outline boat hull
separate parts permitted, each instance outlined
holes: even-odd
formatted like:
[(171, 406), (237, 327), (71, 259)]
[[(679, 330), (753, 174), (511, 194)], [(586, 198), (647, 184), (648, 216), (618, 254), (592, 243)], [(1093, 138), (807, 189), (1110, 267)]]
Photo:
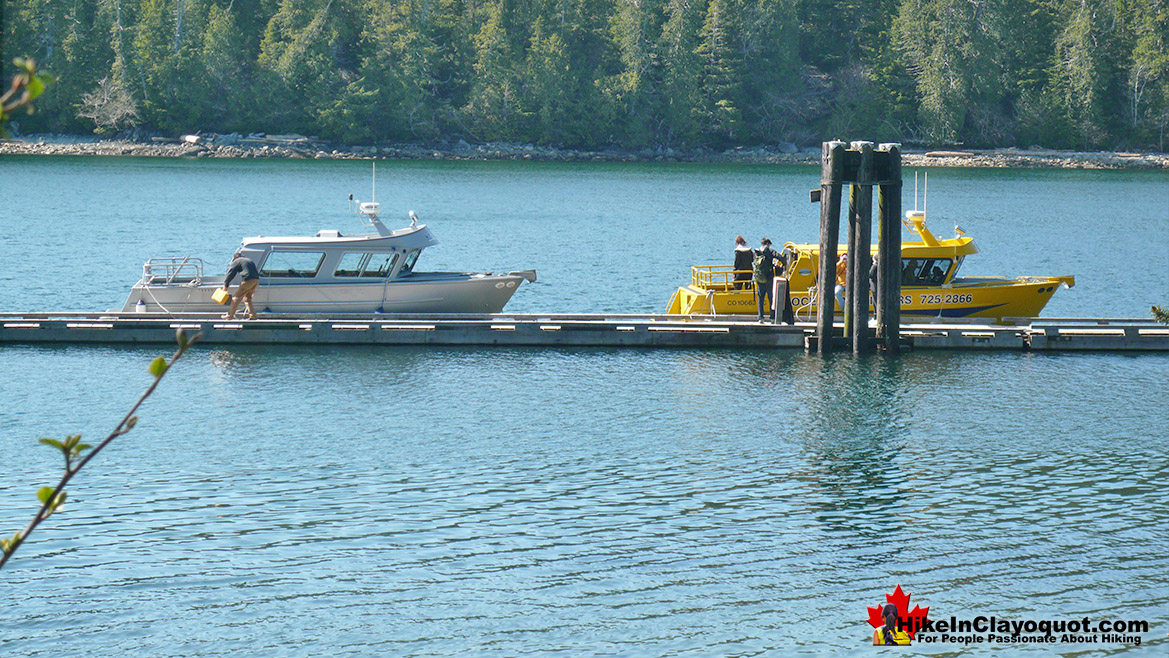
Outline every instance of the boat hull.
[[(901, 314), (907, 318), (978, 318), (1037, 317), (1061, 285), (1074, 285), (1074, 277), (1022, 277), (1015, 279), (983, 277), (967, 279), (958, 278), (944, 287), (934, 286), (904, 287), (901, 291)], [(686, 286), (679, 289), (671, 300), (667, 312), (674, 314), (757, 314), (754, 290), (708, 289)], [(814, 320), (819, 300), (806, 289), (792, 289), (791, 296), (796, 319), (802, 321)], [(836, 314), (844, 313), (834, 301), (834, 310)]]
[[(428, 275), (417, 273), (388, 283), (266, 283), (262, 280), (254, 295), (253, 302), (257, 312), (273, 313), (500, 313), (525, 278), (518, 275)], [(123, 312), (176, 313), (223, 313), (226, 307), (211, 300), (212, 293), (221, 287), (221, 283), (178, 284), (164, 285), (140, 283), (133, 287), (123, 307)]]

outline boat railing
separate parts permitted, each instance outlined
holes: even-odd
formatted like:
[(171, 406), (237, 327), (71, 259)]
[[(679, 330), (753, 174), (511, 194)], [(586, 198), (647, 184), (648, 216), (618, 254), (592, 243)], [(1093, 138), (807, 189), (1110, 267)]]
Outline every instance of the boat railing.
[(726, 291), (734, 289), (735, 275), (743, 275), (741, 283), (748, 284), (743, 286), (744, 291), (751, 291), (753, 270), (735, 270), (732, 265), (703, 265), (701, 266), (692, 266), (692, 285), (697, 288), (708, 290), (715, 290)]
[(172, 257), (154, 258), (147, 260), (143, 266), (143, 272), (142, 279), (143, 283), (153, 283), (165, 285), (170, 285), (176, 282), (186, 283), (199, 282), (203, 276), (204, 263), (202, 258), (183, 257)]

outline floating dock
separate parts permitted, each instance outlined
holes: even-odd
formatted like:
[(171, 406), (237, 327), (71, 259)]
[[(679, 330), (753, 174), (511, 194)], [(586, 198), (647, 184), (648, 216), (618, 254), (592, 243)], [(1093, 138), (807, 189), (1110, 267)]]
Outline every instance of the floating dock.
[[(742, 317), (708, 316), (593, 314), (390, 315), (264, 316), (257, 320), (227, 320), (202, 314), (164, 314), (112, 313), (0, 313), (0, 343), (95, 343), (99, 344), (174, 343), (176, 330), (202, 334), (201, 345), (400, 345), (688, 347), (815, 349), (817, 323), (803, 322), (792, 325), (761, 324)], [(904, 349), (1051, 351), (1169, 351), (1169, 327), (1150, 319), (1020, 318), (1009, 324), (980, 324), (945, 322), (901, 324), (899, 341)], [(836, 323), (837, 334), (844, 326)]]

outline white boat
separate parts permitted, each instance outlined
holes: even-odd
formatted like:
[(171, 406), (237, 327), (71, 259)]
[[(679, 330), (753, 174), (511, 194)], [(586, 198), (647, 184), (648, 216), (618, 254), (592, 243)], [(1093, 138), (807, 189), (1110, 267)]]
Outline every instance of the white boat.
[[(346, 236), (335, 230), (323, 230), (310, 237), (244, 237), (238, 250), (257, 264), (261, 277), (252, 302), (260, 313), (499, 313), (524, 280), (536, 281), (534, 269), (503, 274), (415, 271), (421, 251), (438, 243), (427, 225), (419, 224), (411, 211), (411, 226), (391, 231), (378, 218), (380, 204), (356, 202), (359, 211), (376, 232)], [(133, 287), (121, 311), (153, 313), (222, 313), (225, 308), (212, 300), (212, 293), (223, 286), (224, 275), (206, 275), (203, 259), (188, 257), (153, 258), (144, 263), (142, 278)]]

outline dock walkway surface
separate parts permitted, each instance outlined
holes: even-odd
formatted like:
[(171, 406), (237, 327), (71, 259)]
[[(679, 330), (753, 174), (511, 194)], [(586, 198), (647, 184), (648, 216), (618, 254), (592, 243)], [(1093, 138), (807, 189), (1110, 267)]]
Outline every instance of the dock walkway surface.
[[(809, 321), (788, 325), (760, 324), (747, 317), (695, 315), (557, 314), (496, 314), (470, 315), (398, 314), (265, 315), (257, 320), (226, 320), (205, 314), (61, 313), (0, 313), (0, 343), (98, 343), (102, 344), (173, 343), (177, 329), (202, 333), (202, 345), (264, 344), (273, 345), (425, 345), (775, 348), (806, 349), (814, 338), (815, 324)], [(902, 346), (911, 349), (1051, 351), (1169, 351), (1169, 327), (1150, 319), (1102, 318), (1016, 318), (1008, 324), (981, 324), (947, 321), (901, 324)]]

